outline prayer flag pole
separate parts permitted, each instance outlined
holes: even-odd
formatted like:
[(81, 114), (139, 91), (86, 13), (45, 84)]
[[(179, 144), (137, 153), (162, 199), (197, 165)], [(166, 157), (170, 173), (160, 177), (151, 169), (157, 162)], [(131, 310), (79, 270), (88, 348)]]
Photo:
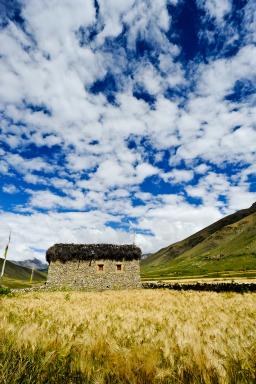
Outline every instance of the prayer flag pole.
[(4, 274), (6, 262), (8, 251), (10, 243), (11, 237), (11, 230), (10, 232), (8, 242), (5, 248), (4, 255), (4, 259), (2, 267), (1, 275), (0, 276), (0, 280), (1, 280)]
[(30, 279), (30, 283), (32, 283), (34, 274), (34, 267), (32, 267)]

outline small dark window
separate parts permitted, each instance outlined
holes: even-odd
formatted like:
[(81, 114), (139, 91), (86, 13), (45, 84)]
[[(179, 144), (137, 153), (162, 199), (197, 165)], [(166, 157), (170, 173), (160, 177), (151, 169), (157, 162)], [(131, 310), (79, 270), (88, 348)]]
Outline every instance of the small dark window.
[(123, 270), (122, 269), (122, 265), (121, 264), (117, 264), (116, 266), (116, 270), (119, 271)]
[(104, 264), (98, 264), (98, 271), (103, 271), (104, 269)]

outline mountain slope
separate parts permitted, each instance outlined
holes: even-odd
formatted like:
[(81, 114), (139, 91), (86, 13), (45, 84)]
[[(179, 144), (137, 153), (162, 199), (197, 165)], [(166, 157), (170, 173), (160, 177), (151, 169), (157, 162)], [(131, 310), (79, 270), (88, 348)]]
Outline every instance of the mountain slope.
[[(11, 288), (18, 287), (28, 287), (32, 284), (30, 284), (31, 269), (15, 264), (7, 260), (6, 263), (4, 276), (0, 283), (1, 285), (11, 287)], [(35, 283), (39, 283), (39, 282), (43, 283), (46, 279), (46, 274), (35, 270), (34, 273), (33, 278), (33, 282)], [(2, 270), (3, 259), (1, 257), (0, 260), (0, 270)]]
[(162, 249), (141, 262), (142, 277), (149, 277), (153, 278), (183, 276), (205, 275), (212, 274), (216, 275), (234, 272), (248, 274), (248, 270), (256, 270), (256, 204), (254, 203), (250, 208), (241, 210), (218, 221), (189, 237), (181, 241)]
[(44, 263), (40, 260), (36, 258), (32, 258), (34, 259), (29, 259), (21, 261), (12, 260), (12, 263), (25, 267), (29, 268), (29, 269), (33, 268), (39, 271), (46, 270), (48, 269), (48, 264), (46, 263)]

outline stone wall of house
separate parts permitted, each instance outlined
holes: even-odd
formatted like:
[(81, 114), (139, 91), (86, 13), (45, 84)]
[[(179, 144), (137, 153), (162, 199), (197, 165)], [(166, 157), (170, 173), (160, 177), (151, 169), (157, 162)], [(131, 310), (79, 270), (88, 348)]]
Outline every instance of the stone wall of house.
[[(111, 289), (141, 288), (139, 260), (123, 261), (107, 260), (102, 260), (80, 261), (74, 260), (63, 263), (63, 262), (57, 260), (50, 263), (48, 273), (47, 285), (53, 286), (85, 288), (94, 290)], [(117, 265), (121, 265), (121, 270), (117, 270)], [(103, 270), (99, 270), (102, 268), (103, 264)]]

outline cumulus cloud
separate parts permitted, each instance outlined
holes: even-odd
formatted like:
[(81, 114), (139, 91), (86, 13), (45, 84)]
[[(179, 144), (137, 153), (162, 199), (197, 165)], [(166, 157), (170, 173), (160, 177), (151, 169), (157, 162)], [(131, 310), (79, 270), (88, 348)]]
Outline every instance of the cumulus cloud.
[(229, 13), (231, 11), (232, 7), (232, 1), (230, 0), (197, 0), (197, 4), (201, 7), (204, 8), (209, 16), (215, 18), (218, 22), (222, 22), (225, 15)]
[[(10, 249), (10, 258), (28, 258), (36, 251), (39, 258), (44, 258), (44, 250), (54, 243), (61, 242), (75, 242), (86, 243), (99, 242), (132, 243), (132, 233), (128, 231), (114, 229), (107, 225), (109, 221), (114, 220), (118, 222), (118, 217), (113, 218), (112, 215), (102, 210), (94, 210), (90, 212), (56, 212), (42, 213), (36, 212), (28, 214), (1, 213), (0, 230), (1, 235), (0, 240), (3, 246), (5, 243), (7, 234), (10, 228), (12, 229), (12, 246)], [(135, 227), (137, 231), (142, 231), (136, 235), (136, 243), (146, 252), (150, 252), (177, 240), (179, 240), (204, 227), (204, 226), (221, 217), (221, 215), (217, 208), (203, 207), (199, 208), (191, 206), (181, 199), (176, 197), (163, 196), (156, 207), (145, 207), (139, 214), (139, 219)], [(127, 210), (127, 214), (133, 214), (136, 209), (131, 207)], [(142, 234), (143, 230), (152, 232), (152, 235)], [(119, 205), (119, 215), (122, 217), (123, 213)], [(34, 251), (39, 248), (42, 250)]]
[[(251, 181), (255, 175), (255, 99), (253, 87), (256, 75), (255, 66), (256, 55), (253, 28), (254, 13), (251, 0), (244, 8), (243, 40), (232, 54), (213, 55), (202, 61), (199, 54), (189, 64), (184, 61), (184, 48), (177, 37), (181, 32), (176, 29), (174, 7), (185, 7), (187, 2), (160, 0), (151, 2), (147, 0), (98, 1), (86, 0), (70, 1), (29, 0), (20, 3), (21, 24), (14, 18), (15, 12), (5, 12), (0, 31), (0, 74), (1, 78), (0, 101), (1, 124), (0, 131), (0, 170), (3, 192), (9, 194), (10, 203), (4, 203), (0, 216), (0, 241), (5, 242), (7, 226), (13, 229), (13, 251), (16, 257), (30, 257), (37, 247), (44, 250), (54, 242), (131, 242), (127, 221), (133, 219), (138, 233), (137, 240), (145, 252), (150, 252), (186, 236), (228, 213), (250, 204), (256, 197)], [(214, 20), (217, 29), (223, 28), (233, 10), (230, 1), (197, 0), (198, 7), (205, 10), (204, 20)], [(197, 30), (198, 39), (204, 31)]]
[(182, 182), (186, 182), (190, 181), (193, 177), (194, 175), (193, 171), (190, 170), (174, 169), (172, 171), (163, 173), (162, 176), (163, 180), (166, 181), (170, 181), (173, 183), (178, 184)]
[(15, 185), (9, 184), (7, 184), (2, 187), (3, 192), (7, 193), (8, 194), (13, 194), (17, 192), (18, 190)]

